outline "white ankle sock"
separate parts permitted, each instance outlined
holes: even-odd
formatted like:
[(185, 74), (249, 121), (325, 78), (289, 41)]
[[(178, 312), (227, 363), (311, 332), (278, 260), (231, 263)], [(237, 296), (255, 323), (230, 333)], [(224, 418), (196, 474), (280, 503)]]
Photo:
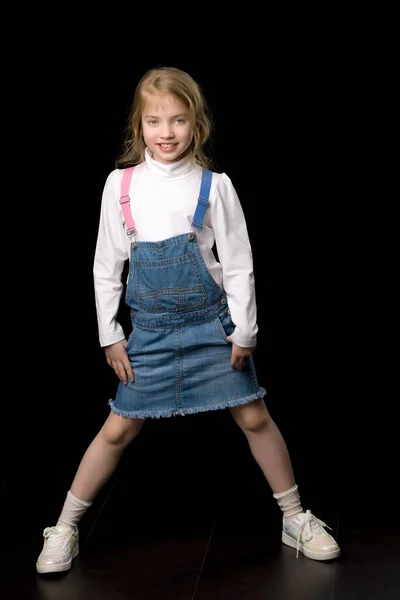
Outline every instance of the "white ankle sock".
[(66, 525), (75, 529), (77, 528), (77, 525), (83, 515), (90, 506), (91, 506), (92, 502), (83, 501), (73, 496), (69, 490), (61, 513), (57, 522), (57, 526), (62, 525)]
[(279, 506), (283, 513), (283, 518), (290, 518), (303, 511), (298, 491), (298, 486), (296, 485), (286, 491), (272, 495), (277, 501)]

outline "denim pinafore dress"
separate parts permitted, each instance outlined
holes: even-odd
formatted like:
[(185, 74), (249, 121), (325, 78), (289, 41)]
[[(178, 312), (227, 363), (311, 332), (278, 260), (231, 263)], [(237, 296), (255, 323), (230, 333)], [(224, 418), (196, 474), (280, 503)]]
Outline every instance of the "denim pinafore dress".
[(119, 383), (115, 399), (109, 401), (110, 408), (116, 414), (130, 418), (160, 418), (220, 409), (251, 402), (266, 395), (266, 390), (259, 386), (252, 355), (248, 357), (241, 371), (230, 367), (232, 344), (226, 339), (236, 328), (231, 318), (226, 295), (210, 274), (200, 252), (195, 229), (201, 230), (210, 192), (212, 172), (203, 168), (199, 197), (190, 232), (156, 242), (136, 241), (134, 223), (130, 209), (129, 190), (133, 166), (123, 171), (120, 200), (128, 234), (131, 238), (131, 253), (125, 300), (130, 309), (132, 328), (126, 349), (134, 374), (134, 382)]

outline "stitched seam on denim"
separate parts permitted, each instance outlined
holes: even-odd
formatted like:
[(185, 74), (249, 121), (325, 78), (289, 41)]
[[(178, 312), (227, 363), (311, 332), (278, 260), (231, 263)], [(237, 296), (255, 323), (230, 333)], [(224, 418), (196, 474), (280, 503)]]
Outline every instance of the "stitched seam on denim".
[(153, 260), (141, 259), (136, 259), (135, 262), (138, 263), (140, 268), (144, 267), (147, 268), (156, 268), (168, 266), (173, 266), (178, 264), (186, 263), (195, 262), (195, 257), (193, 252), (190, 252), (183, 255), (179, 255), (175, 257), (157, 259)]
[(181, 393), (181, 384), (180, 377), (181, 371), (179, 346), (178, 335), (178, 330), (179, 329), (175, 328), (174, 333), (174, 349), (176, 357), (176, 404), (178, 408), (181, 408), (180, 401), (181, 403), (180, 391)]
[[(177, 326), (185, 326), (191, 324), (212, 321), (218, 314), (221, 304), (221, 297), (225, 298), (224, 292), (213, 304), (204, 309), (198, 310), (193, 312), (189, 311), (178, 313), (172, 313), (167, 315), (159, 316), (150, 315), (148, 316), (143, 316), (139, 313), (136, 314), (137, 325), (142, 327), (144, 329), (154, 329), (152, 330), (168, 328), (171, 329)], [(174, 319), (179, 318), (185, 319), (181, 323), (177, 323)]]

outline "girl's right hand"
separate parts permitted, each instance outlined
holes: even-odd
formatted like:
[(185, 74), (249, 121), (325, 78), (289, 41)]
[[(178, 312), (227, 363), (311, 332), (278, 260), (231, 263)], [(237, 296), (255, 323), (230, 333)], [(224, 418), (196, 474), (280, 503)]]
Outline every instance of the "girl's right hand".
[(127, 354), (125, 350), (128, 340), (124, 339), (104, 348), (108, 365), (114, 370), (118, 378), (126, 385), (129, 377), (130, 381), (134, 382), (134, 374)]

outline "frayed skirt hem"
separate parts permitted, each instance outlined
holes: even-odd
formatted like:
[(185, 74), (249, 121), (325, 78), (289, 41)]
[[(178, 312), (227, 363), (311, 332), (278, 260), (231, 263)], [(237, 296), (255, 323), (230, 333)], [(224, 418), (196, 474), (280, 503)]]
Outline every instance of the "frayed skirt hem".
[(119, 409), (114, 406), (114, 400), (110, 399), (108, 403), (113, 413), (123, 417), (132, 418), (167, 418), (173, 416), (183, 416), (187, 414), (193, 414), (201, 412), (224, 409), (229, 407), (241, 405), (249, 403), (264, 397), (267, 393), (264, 388), (260, 388), (258, 392), (242, 398), (237, 399), (214, 404), (197, 406), (184, 409), (150, 410), (127, 411)]

